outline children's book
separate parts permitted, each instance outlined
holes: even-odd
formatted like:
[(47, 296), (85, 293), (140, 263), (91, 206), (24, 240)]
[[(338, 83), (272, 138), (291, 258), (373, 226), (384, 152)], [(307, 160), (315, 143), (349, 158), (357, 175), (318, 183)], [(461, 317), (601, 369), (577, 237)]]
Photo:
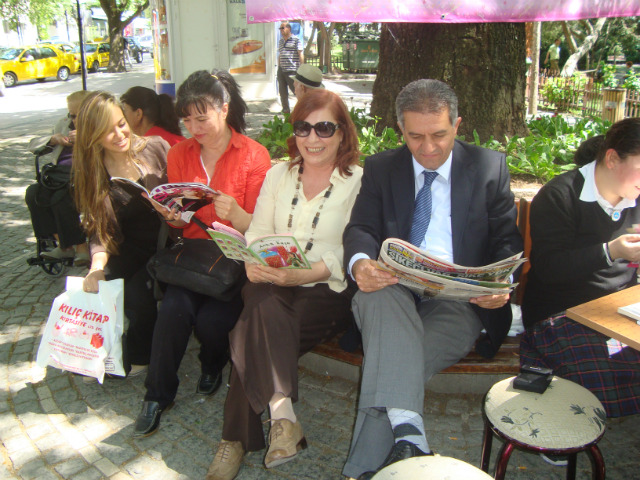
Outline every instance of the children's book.
[(249, 244), (241, 233), (234, 229), (218, 222), (214, 222), (211, 228), (207, 230), (212, 239), (217, 242), (224, 255), (228, 258), (252, 264), (268, 266), (275, 268), (304, 269), (311, 269), (310, 264), (297, 241), (292, 235), (270, 235), (259, 237)]
[(622, 314), (636, 320), (640, 326), (640, 303), (636, 303), (631, 305), (626, 306), (618, 308), (618, 313)]
[(131, 186), (147, 193), (151, 201), (159, 205), (168, 209), (176, 208), (179, 212), (183, 213), (183, 220), (188, 221), (194, 212), (205, 206), (213, 203), (218, 192), (201, 183), (171, 183), (157, 186), (149, 192), (144, 186), (137, 182), (121, 177), (112, 177), (111, 180), (117, 183), (131, 194)]

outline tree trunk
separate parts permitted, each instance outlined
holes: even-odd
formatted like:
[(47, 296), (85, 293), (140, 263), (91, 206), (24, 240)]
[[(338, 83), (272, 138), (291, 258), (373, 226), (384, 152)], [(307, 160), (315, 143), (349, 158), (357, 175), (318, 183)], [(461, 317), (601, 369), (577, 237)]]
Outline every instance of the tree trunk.
[(311, 50), (313, 42), (314, 35), (316, 34), (317, 30), (317, 23), (319, 22), (313, 22), (313, 24), (312, 31), (305, 48), (304, 54), (305, 58), (311, 56)]
[(530, 66), (529, 77), (529, 89), (528, 106), (529, 104), (528, 113), (531, 115), (537, 115), (538, 99), (539, 69), (541, 36), (541, 22), (533, 22), (532, 35), (532, 45), (531, 58), (532, 62)]
[(319, 67), (321, 70), (324, 65), (324, 51), (325, 45), (326, 29), (323, 22), (318, 22), (317, 45), (317, 52), (319, 59)]
[(564, 77), (572, 76), (577, 67), (577, 64), (580, 58), (593, 48), (607, 19), (605, 18), (599, 18), (593, 28), (592, 32), (585, 37), (584, 41), (576, 51), (576, 52), (569, 57), (562, 70), (561, 75)]
[(109, 65), (106, 71), (111, 73), (118, 72), (126, 72), (125, 62), (123, 48), (124, 50), (123, 28), (120, 22), (113, 22), (109, 21), (109, 30), (110, 46)]
[(572, 33), (569, 28), (567, 21), (563, 21), (562, 24), (563, 31), (565, 38), (566, 43), (571, 54), (575, 53), (577, 49), (577, 46), (574, 38)]
[(437, 79), (445, 82), (453, 88), (459, 99), (459, 115), (463, 119), (458, 133), (471, 139), (475, 128), (484, 143), (491, 135), (501, 140), (506, 136), (526, 134), (525, 115), (525, 23), (443, 24), (383, 24), (380, 42), (380, 59), (377, 77), (373, 89), (372, 115), (380, 117), (379, 128), (387, 126), (396, 128), (395, 99), (402, 88), (411, 81), (423, 78)]

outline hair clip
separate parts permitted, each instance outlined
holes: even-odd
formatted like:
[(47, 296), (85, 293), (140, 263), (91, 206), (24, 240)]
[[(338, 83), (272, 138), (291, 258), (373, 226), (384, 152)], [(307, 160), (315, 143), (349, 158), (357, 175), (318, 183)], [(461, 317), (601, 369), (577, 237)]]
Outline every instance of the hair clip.
[(211, 75), (214, 79), (219, 80), (219, 78), (215, 75), (213, 74)]

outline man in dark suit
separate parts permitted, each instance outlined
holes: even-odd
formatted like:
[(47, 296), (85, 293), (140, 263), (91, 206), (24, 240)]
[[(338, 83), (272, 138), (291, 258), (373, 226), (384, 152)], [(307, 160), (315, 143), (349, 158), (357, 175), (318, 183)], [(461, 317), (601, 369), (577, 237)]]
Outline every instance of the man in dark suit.
[(516, 224), (517, 213), (504, 154), (466, 144), (455, 139), (461, 120), (457, 114), (457, 97), (449, 86), (437, 80), (418, 80), (406, 86), (396, 99), (396, 114), (407, 145), (366, 158), (361, 188), (344, 234), (345, 266), (360, 288), (353, 300), (354, 315), (363, 337), (364, 357), (358, 413), (348, 460), (343, 472), (345, 476), (366, 479), (385, 466), (408, 457), (430, 454), (422, 418), (425, 384), (433, 375), (454, 364), (468, 353), (484, 327), (488, 336), (476, 347), (483, 356), (492, 357), (506, 336), (512, 322), (508, 295), (481, 296), (468, 303), (416, 297), (398, 282), (397, 278), (374, 267), (383, 240), (393, 237), (409, 241), (432, 254), (461, 265), (480, 266), (499, 261), (522, 251), (523, 243)]

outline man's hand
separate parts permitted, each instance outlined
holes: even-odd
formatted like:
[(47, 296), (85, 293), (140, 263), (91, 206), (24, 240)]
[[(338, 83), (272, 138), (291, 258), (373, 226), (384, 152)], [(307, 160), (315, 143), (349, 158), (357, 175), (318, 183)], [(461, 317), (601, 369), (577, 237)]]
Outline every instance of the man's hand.
[(496, 309), (501, 307), (505, 305), (510, 298), (510, 294), (505, 294), (503, 295), (492, 295), (482, 296), (470, 299), (469, 302), (477, 305), (482, 308), (491, 309)]
[(63, 136), (62, 134), (58, 133), (52, 136), (49, 142), (50, 145), (57, 145), (70, 146), (73, 144), (70, 141), (69, 137)]
[(376, 261), (369, 259), (360, 259), (353, 264), (352, 272), (355, 279), (360, 290), (367, 293), (379, 290), (387, 286), (397, 284), (399, 279), (389, 273), (376, 268)]
[(640, 261), (640, 234), (625, 234), (608, 243), (612, 261), (620, 258), (632, 262), (636, 262)]

